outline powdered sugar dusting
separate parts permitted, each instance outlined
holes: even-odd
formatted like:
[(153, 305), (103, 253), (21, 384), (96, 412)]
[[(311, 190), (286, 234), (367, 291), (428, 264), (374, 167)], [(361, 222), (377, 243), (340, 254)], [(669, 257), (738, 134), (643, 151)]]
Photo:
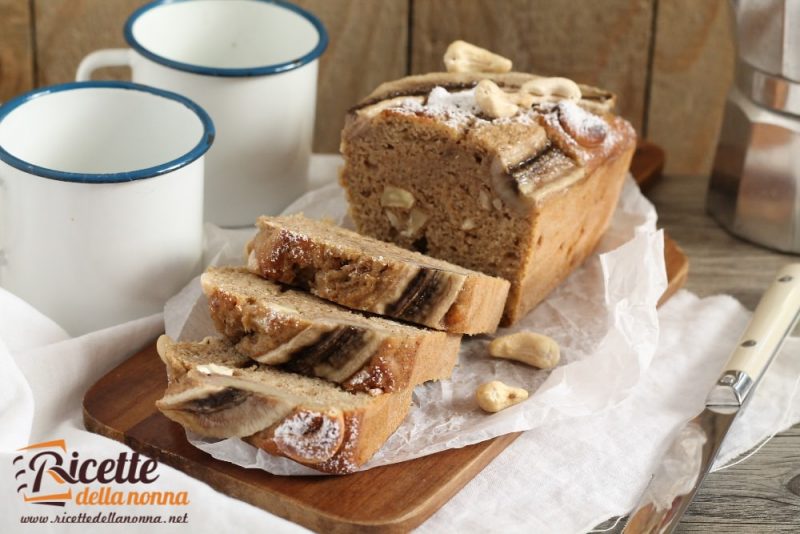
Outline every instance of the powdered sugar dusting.
[(360, 428), (360, 419), (357, 417), (351, 417), (347, 416), (345, 424), (346, 428), (346, 436), (338, 452), (331, 458), (322, 464), (328, 472), (343, 474), (350, 473), (356, 471), (359, 467), (354, 460), (357, 454), (357, 445), (359, 440)]
[(480, 109), (477, 104), (475, 97), (475, 89), (453, 92), (451, 93), (442, 87), (438, 86), (433, 88), (428, 96), (427, 103), (428, 108), (432, 110), (449, 111), (462, 111), (476, 115), (480, 113)]
[(501, 125), (506, 124), (521, 124), (531, 126), (538, 124), (537, 117), (539, 115), (536, 111), (529, 109), (521, 112), (511, 117), (499, 118), (492, 121), (495, 124)]
[[(564, 100), (557, 103), (548, 103), (537, 106), (549, 131), (548, 135), (552, 140), (555, 135), (559, 144), (560, 148), (584, 164), (592, 159), (601, 160), (609, 155), (619, 143), (619, 134), (601, 117), (585, 109), (574, 102)], [(579, 143), (579, 139), (587, 140), (591, 139), (594, 146), (585, 146)]]
[[(569, 100), (541, 103), (527, 109), (522, 109), (513, 116), (488, 120), (483, 116), (475, 98), (475, 89), (462, 90), (451, 92), (438, 85), (431, 90), (425, 101), (415, 98), (396, 99), (387, 109), (396, 113), (429, 117), (456, 131), (462, 131), (467, 128), (490, 122), (494, 124), (521, 124), (531, 126), (539, 124), (542, 119), (549, 126), (548, 130), (559, 137), (558, 144), (583, 163), (596, 156), (604, 157), (610, 153), (619, 141), (617, 134), (604, 118), (588, 111), (575, 102)], [(593, 140), (590, 144), (585, 143), (587, 139)]]
[(569, 126), (570, 130), (579, 136), (590, 137), (605, 137), (608, 133), (610, 129), (607, 123), (600, 117), (586, 110), (572, 101), (564, 100), (558, 103), (558, 109), (562, 120), (566, 121)]
[(343, 439), (343, 423), (339, 414), (326, 414), (304, 410), (300, 410), (284, 420), (274, 431), (274, 439), (279, 449), (288, 456), (301, 461), (320, 462), (331, 458), (339, 448)]
[(452, 129), (460, 130), (478, 121), (485, 121), (477, 116), (479, 109), (475, 101), (474, 89), (450, 93), (442, 87), (435, 87), (428, 95), (427, 101), (423, 103), (416, 99), (407, 99), (399, 101), (397, 105), (386, 108), (401, 114), (422, 115), (433, 118)]
[(371, 396), (377, 396), (383, 394), (385, 391), (383, 386), (384, 382), (388, 382), (390, 386), (393, 385), (393, 381), (386, 377), (381, 365), (376, 365), (363, 368), (350, 377), (343, 385), (349, 390), (358, 391), (365, 391)]
[[(279, 264), (284, 257), (295, 260), (302, 259), (307, 253), (307, 249), (312, 245), (308, 236), (285, 229), (280, 229), (280, 237), (274, 244), (269, 256), (269, 261), (271, 265)], [(261, 265), (262, 269), (266, 266)]]

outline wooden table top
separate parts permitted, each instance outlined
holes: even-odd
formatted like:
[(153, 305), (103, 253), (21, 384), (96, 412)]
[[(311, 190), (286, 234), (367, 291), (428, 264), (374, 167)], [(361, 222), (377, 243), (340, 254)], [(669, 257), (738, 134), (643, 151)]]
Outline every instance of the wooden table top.
[[(659, 223), (689, 256), (690, 266), (686, 288), (702, 297), (723, 293), (733, 295), (750, 310), (754, 309), (776, 270), (787, 262), (800, 261), (800, 256), (786, 255), (758, 247), (729, 235), (706, 214), (704, 206), (708, 177), (688, 176), (665, 176), (645, 193), (654, 203), (659, 213)], [(724, 532), (729, 533), (800, 532), (800, 424), (776, 436), (757, 453), (746, 461), (722, 471), (708, 475), (679, 527), (677, 532)]]

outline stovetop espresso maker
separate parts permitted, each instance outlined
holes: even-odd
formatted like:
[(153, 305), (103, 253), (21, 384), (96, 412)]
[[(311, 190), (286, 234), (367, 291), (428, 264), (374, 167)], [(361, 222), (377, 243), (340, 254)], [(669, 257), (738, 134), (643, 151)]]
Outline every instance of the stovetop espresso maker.
[(707, 210), (730, 232), (753, 242), (787, 252), (800, 253), (800, 0), (731, 0), (735, 22), (737, 57), (735, 80), (727, 98), (723, 123), (713, 166), (707, 199)]

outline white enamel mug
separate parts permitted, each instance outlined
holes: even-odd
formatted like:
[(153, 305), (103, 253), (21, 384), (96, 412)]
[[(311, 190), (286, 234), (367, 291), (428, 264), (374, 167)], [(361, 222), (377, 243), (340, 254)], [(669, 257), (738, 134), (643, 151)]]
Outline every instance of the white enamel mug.
[(201, 107), (181, 95), (128, 82), (79, 82), (37, 89), (0, 106), (0, 285), (25, 300), (75, 336), (160, 311), (166, 300), (187, 283), (201, 268), (203, 237), (203, 180), (204, 156), (214, 139), (214, 124)]
[(191, 98), (209, 112), (217, 128), (215, 147), (207, 156), (205, 216), (207, 220), (223, 226), (251, 226), (260, 214), (276, 214), (306, 191), (315, 112), (318, 60), (328, 44), (327, 33), (319, 20), (311, 14), (291, 4), (276, 0), (157, 0), (138, 9), (126, 21), (124, 35), (130, 49), (110, 49), (93, 52), (80, 63), (77, 80), (88, 80), (95, 69), (111, 66), (131, 66), (133, 81), (177, 92)]

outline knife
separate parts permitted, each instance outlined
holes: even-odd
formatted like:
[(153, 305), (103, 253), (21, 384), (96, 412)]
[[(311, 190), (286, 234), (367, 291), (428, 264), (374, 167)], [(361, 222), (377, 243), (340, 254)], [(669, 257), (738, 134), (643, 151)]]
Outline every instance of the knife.
[(800, 263), (785, 266), (776, 275), (771, 285), (762, 297), (747, 327), (739, 340), (722, 373), (707, 397), (705, 409), (681, 428), (664, 455), (640, 501), (631, 514), (622, 532), (630, 534), (647, 533), (672, 533), (714, 462), (724, 438), (738, 414), (748, 401), (761, 378), (796, 323), (800, 312)]

